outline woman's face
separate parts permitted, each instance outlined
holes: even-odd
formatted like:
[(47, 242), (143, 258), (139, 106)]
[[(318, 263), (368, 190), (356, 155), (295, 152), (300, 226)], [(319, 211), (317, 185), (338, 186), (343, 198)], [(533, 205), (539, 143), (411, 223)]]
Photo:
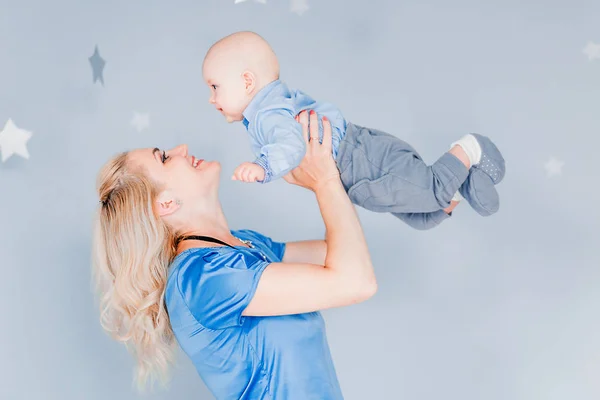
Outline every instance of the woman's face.
[(209, 197), (216, 197), (218, 188), (220, 169), (220, 164), (215, 161), (205, 161), (188, 154), (188, 146), (184, 144), (169, 150), (152, 148), (134, 150), (129, 153), (129, 160), (142, 167), (147, 171), (149, 178), (163, 186), (164, 191), (159, 196), (159, 201), (180, 200), (184, 203), (196, 204)]

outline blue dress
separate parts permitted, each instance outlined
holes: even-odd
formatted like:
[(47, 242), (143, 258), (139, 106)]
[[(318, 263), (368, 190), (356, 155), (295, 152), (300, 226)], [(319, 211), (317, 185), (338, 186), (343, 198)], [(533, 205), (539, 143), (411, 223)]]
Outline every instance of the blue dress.
[(243, 311), (252, 299), (262, 273), (269, 263), (281, 261), (286, 243), (275, 242), (260, 233), (249, 230), (231, 231), (238, 238), (251, 241), (253, 248), (239, 247), (213, 247), (188, 249), (178, 255), (171, 265), (166, 288), (165, 299), (173, 331), (180, 346), (191, 360), (204, 382), (216, 399), (335, 400), (343, 398), (327, 342), (324, 320), (319, 312), (290, 315), (261, 317), (242, 316)]

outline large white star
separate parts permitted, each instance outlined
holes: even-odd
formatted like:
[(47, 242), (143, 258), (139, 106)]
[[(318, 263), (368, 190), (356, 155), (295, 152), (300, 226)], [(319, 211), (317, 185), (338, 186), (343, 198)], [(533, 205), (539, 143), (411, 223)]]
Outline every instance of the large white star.
[(300, 16), (309, 9), (308, 2), (308, 0), (290, 0), (290, 11), (295, 13)]
[(29, 159), (29, 154), (26, 145), (27, 141), (32, 137), (32, 133), (26, 130), (18, 128), (13, 122), (12, 119), (8, 119), (2, 131), (0, 131), (0, 150), (2, 154), (2, 162), (4, 162), (14, 154), (18, 154), (24, 158)]
[(598, 59), (600, 59), (600, 45), (590, 41), (586, 45), (583, 50), (583, 53), (586, 54), (589, 60)]
[(551, 157), (544, 165), (544, 167), (546, 171), (547, 177), (550, 178), (557, 175), (561, 175), (562, 171), (562, 167), (563, 167), (565, 163), (553, 157)]
[(149, 127), (150, 124), (149, 119), (149, 114), (147, 113), (142, 113), (134, 112), (134, 115), (130, 123), (138, 132), (140, 132), (145, 129)]
[[(266, 4), (266, 0), (254, 0), (255, 2), (263, 4)], [(237, 4), (242, 3), (248, 0), (235, 0), (234, 4)]]

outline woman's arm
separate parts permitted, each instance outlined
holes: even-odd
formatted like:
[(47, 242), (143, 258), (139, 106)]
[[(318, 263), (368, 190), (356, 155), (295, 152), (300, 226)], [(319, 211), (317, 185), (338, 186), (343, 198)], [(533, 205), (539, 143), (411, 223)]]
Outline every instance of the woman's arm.
[(286, 242), (282, 263), (306, 263), (324, 265), (327, 251), (327, 245), (325, 240), (308, 240), (304, 241)]
[(262, 273), (253, 297), (243, 314), (258, 316), (292, 314), (308, 312), (357, 303), (369, 298), (378, 290), (369, 252), (357, 214), (341, 182), (337, 168), (331, 154), (331, 127), (327, 119), (323, 120), (323, 144), (319, 144), (318, 135), (318, 126), (316, 114), (310, 113), (310, 140), (308, 140), (308, 119), (305, 113), (300, 118), (303, 128), (303, 134), (307, 143), (307, 151), (302, 163), (285, 178), (288, 182), (308, 188), (315, 193), (326, 229), (327, 249), (324, 264), (318, 264), (295, 262), (270, 263)]

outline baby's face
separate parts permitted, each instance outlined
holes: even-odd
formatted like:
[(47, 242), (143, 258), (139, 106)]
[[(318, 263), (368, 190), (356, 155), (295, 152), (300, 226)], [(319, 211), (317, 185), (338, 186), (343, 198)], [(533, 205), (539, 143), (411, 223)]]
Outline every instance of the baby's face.
[(210, 63), (213, 65), (206, 65), (203, 72), (205, 80), (210, 90), (210, 95), (209, 102), (214, 105), (219, 112), (226, 118), (227, 122), (234, 122), (243, 120), (243, 112), (249, 104), (250, 98), (246, 92), (244, 80), (242, 76), (232, 71), (228, 71), (226, 67), (221, 67), (214, 65), (216, 63)]

